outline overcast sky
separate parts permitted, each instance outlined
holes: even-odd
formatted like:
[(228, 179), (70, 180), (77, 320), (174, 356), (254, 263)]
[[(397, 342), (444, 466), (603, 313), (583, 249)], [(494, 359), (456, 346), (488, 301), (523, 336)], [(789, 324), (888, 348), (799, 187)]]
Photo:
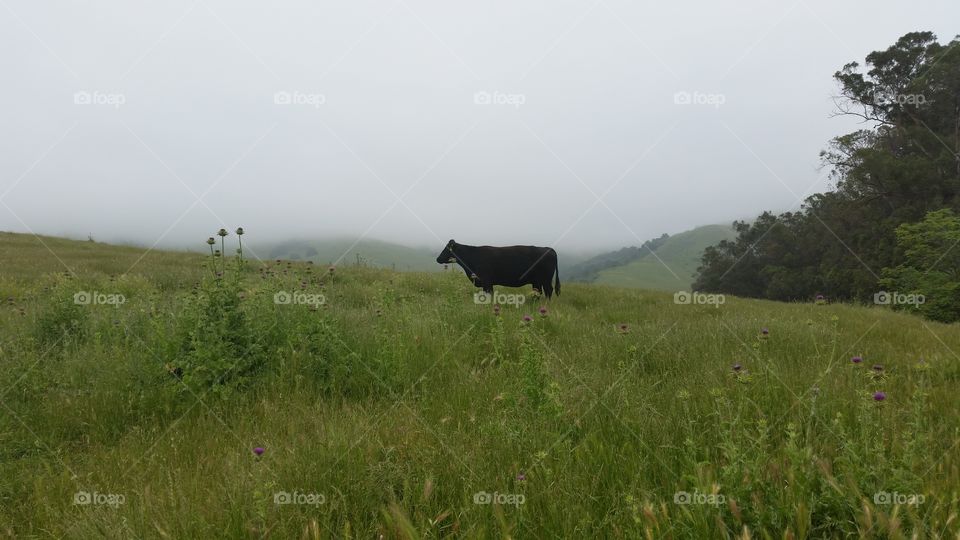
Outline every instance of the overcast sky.
[(216, 228), (244, 226), (251, 238), (359, 236), (439, 248), (449, 237), (468, 244), (536, 244), (577, 249), (628, 246), (661, 234), (796, 207), (803, 196), (829, 188), (817, 156), (831, 137), (856, 129), (854, 120), (830, 117), (837, 88), (831, 75), (844, 64), (890, 45), (907, 31), (932, 30), (946, 43), (960, 30), (960, 3), (952, 0), (922, 2), (748, 1), (734, 2), (524, 1), (463, 2), (402, 0), (240, 2), (235, 0), (85, 1), (0, 0), (0, 230), (177, 245), (202, 242)]

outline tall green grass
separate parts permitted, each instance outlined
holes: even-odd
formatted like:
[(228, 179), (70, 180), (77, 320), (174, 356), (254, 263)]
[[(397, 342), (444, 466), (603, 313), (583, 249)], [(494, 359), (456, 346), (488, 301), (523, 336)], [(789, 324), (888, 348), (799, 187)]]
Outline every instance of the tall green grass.
[[(562, 296), (547, 303), (528, 295), (521, 309), (473, 304), (472, 285), (458, 273), (419, 274), (353, 267), (328, 268), (299, 263), (225, 260), (156, 252), (133, 264), (141, 254), (101, 245), (49, 245), (71, 272), (25, 236), (3, 235), (0, 275), (0, 532), (12, 537), (121, 538), (305, 537), (728, 538), (732, 537), (867, 538), (956, 537), (960, 479), (958, 387), (960, 330), (885, 310), (839, 305), (793, 305), (729, 298), (720, 306), (674, 305), (672, 295), (600, 286), (564, 285)], [(123, 295), (123, 304), (76, 304), (77, 292)]]

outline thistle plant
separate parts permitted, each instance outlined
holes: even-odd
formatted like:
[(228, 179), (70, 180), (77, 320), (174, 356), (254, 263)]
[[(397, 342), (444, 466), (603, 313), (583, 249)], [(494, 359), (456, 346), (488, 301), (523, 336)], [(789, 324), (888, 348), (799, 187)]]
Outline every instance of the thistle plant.
[[(221, 247), (220, 252), (223, 254), (227, 253), (225, 251), (224, 240), (228, 233), (225, 228), (221, 228), (218, 232), (218, 236), (220, 236), (221, 240)], [(222, 264), (222, 271), (225, 272), (225, 259)]]

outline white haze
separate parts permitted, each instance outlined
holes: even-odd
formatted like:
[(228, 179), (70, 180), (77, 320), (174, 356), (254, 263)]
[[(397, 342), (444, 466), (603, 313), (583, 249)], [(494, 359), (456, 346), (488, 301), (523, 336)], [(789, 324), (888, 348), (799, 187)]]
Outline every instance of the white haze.
[[(400, 0), (336, 2), (159, 1), (4, 1), (0, 1), (0, 144), (0, 230), (174, 246), (199, 245), (215, 229), (243, 225), (252, 239), (361, 236), (438, 249), (449, 238), (476, 244), (537, 244), (575, 250), (619, 247), (701, 225), (752, 217), (764, 209), (793, 210), (803, 196), (829, 188), (817, 156), (830, 138), (859, 127), (852, 119), (832, 118), (835, 71), (911, 31), (932, 30), (945, 42), (952, 38), (960, 8), (956, 0), (923, 2), (659, 2), (597, 1), (465, 2)], [(722, 104), (675, 104), (677, 91)], [(515, 104), (476, 104), (478, 91)], [(75, 104), (76, 92), (89, 92), (92, 100), (123, 104)], [(308, 103), (275, 104), (278, 90)]]

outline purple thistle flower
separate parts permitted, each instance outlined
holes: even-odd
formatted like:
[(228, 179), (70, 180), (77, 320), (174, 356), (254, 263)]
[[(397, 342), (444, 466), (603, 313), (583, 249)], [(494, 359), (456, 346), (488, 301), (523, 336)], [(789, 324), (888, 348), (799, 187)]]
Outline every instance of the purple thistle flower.
[(883, 366), (879, 364), (876, 364), (872, 366), (873, 371), (878, 372), (878, 373), (883, 371)]
[(742, 369), (742, 365), (738, 363), (732, 366), (733, 371), (738, 372), (740, 372)]
[(769, 334), (769, 332), (768, 328), (765, 327), (761, 329), (761, 334), (765, 336)]
[(524, 315), (523, 317), (523, 321), (524, 323), (528, 323), (532, 321), (532, 317), (529, 315)]
[(542, 317), (546, 317), (547, 315), (547, 309), (545, 306), (541, 306), (539, 309), (539, 313)]
[(516, 477), (517, 481), (521, 481), (521, 482), (526, 480), (526, 476), (525, 475), (522, 471), (516, 475), (518, 476)]
[(617, 331), (620, 333), (624, 334), (629, 332), (629, 328), (627, 324), (626, 323), (622, 323), (618, 325)]
[(851, 358), (851, 362), (855, 364), (859, 364), (862, 363), (863, 359), (862, 357), (858, 355)]
[(264, 452), (266, 450), (262, 447), (255, 447), (254, 449), (253, 447), (253, 451), (257, 456), (261, 456)]
[(885, 400), (886, 396), (885, 392), (881, 391), (877, 392), (873, 394), (873, 399), (876, 401), (880, 402)]

